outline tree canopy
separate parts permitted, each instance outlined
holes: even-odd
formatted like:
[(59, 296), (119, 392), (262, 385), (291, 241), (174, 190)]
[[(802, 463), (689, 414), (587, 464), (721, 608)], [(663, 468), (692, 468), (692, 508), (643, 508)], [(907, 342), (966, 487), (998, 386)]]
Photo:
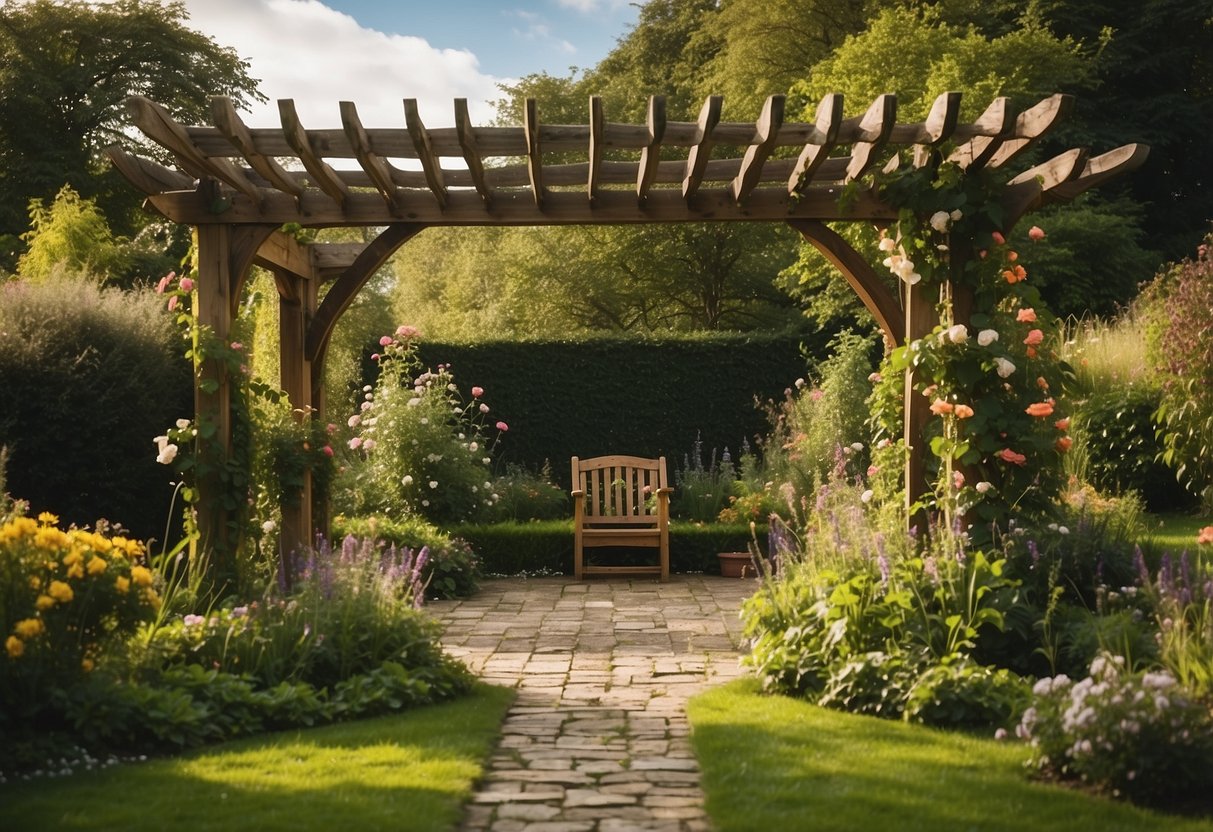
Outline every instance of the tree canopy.
[[(139, 224), (132, 215), (141, 198), (114, 171), (98, 163), (99, 150), (116, 140), (138, 141), (128, 130), (123, 101), (131, 94), (148, 96), (191, 124), (208, 117), (210, 95), (229, 95), (240, 107), (262, 97), (244, 59), (185, 25), (188, 17), (183, 3), (151, 0), (119, 0), (99, 5), (78, 0), (18, 2), (7, 0), (0, 8), (0, 237), (6, 237), (11, 259), (17, 236), (25, 230), (28, 205), (32, 199), (52, 199), (66, 183), (83, 197), (96, 199), (117, 233), (129, 233)], [(156, 149), (148, 145), (146, 152), (157, 155)]]

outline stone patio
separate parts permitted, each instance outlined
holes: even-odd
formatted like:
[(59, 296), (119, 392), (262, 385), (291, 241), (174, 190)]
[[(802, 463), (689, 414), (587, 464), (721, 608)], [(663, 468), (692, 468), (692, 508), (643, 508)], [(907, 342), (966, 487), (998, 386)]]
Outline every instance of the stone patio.
[(487, 682), (517, 688), (518, 696), (504, 723), (502, 739), (461, 827), (469, 832), (621, 832), (628, 829), (685, 832), (712, 828), (704, 811), (697, 764), (691, 752), (684, 705), (693, 694), (742, 675), (739, 605), (755, 588), (755, 581), (679, 574), (668, 583), (619, 579), (573, 583), (567, 577), (487, 579), (475, 597), (430, 603), (429, 610), (446, 626), (443, 645)]

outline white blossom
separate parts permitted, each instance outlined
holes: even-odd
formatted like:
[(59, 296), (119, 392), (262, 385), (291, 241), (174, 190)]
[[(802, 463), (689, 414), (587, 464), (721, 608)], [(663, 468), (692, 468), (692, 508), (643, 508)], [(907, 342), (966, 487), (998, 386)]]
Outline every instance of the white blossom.
[(983, 347), (986, 347), (999, 340), (999, 333), (993, 329), (984, 329), (979, 332), (977, 336), (978, 344)]
[(953, 343), (958, 344), (966, 342), (969, 336), (967, 328), (964, 324), (956, 324), (948, 328), (947, 333), (948, 339)]
[(996, 357), (995, 360), (997, 373), (1000, 377), (1005, 379), (1015, 372), (1016, 366), (1010, 361), (1002, 357)]
[(950, 217), (948, 213), (944, 211), (938, 211), (930, 217), (929, 222), (933, 229), (940, 233), (946, 233), (950, 224)]

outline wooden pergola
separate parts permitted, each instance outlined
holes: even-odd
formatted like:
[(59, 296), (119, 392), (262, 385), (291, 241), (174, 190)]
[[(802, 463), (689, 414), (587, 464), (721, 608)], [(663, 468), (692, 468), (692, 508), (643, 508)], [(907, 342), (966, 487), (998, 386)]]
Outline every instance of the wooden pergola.
[[(473, 126), (465, 99), (454, 100), (454, 127), (426, 128), (414, 99), (403, 100), (403, 126), (364, 127), (353, 102), (340, 102), (340, 129), (305, 129), (291, 99), (279, 100), (281, 128), (248, 128), (227, 98), (212, 98), (212, 125), (182, 125), (159, 104), (137, 96), (128, 102), (132, 121), (143, 134), (169, 151), (177, 170), (112, 147), (107, 155), (156, 212), (197, 229), (197, 316), (226, 342), (249, 269), (254, 263), (273, 272), (280, 296), (281, 383), (294, 407), (324, 418), (323, 363), (334, 325), (365, 283), (403, 243), (428, 226), (494, 226), (757, 221), (788, 223), (833, 263), (877, 320), (890, 344), (902, 344), (932, 331), (939, 288), (893, 286), (825, 223), (840, 220), (889, 224), (897, 210), (881, 201), (870, 176), (877, 167), (938, 165), (945, 157), (970, 171), (1004, 168), (1031, 148), (1072, 109), (1073, 100), (1058, 94), (1018, 113), (1008, 98), (998, 98), (972, 123), (959, 123), (960, 93), (945, 93), (936, 100), (925, 122), (898, 123), (896, 96), (882, 94), (860, 115), (845, 116), (842, 95), (825, 96), (812, 123), (786, 122), (784, 96), (771, 96), (756, 122), (721, 122), (721, 96), (708, 97), (695, 122), (668, 121), (664, 97), (651, 97), (644, 125), (608, 122), (600, 98), (591, 96), (585, 125), (542, 124), (535, 100), (526, 100), (521, 127)], [(1067, 200), (1143, 162), (1148, 148), (1133, 143), (1092, 158), (1082, 149), (1070, 150), (1009, 178), (1002, 194), (1006, 231), (1032, 209)], [(218, 362), (200, 367), (195, 408), (220, 426), (214, 441), (231, 447), (230, 380)], [(920, 494), (923, 487), (925, 405), (906, 379), (907, 495)], [(369, 245), (301, 244), (278, 229), (289, 222), (304, 227), (371, 227), (382, 229)], [(282, 538), (285, 550), (308, 542), (316, 525), (308, 486), (299, 507), (284, 507)], [(217, 484), (200, 481), (199, 524), (206, 544), (223, 544), (226, 516), (208, 496)], [(958, 320), (965, 320), (965, 298), (957, 296)], [(839, 199), (848, 184), (851, 191), (844, 211)]]

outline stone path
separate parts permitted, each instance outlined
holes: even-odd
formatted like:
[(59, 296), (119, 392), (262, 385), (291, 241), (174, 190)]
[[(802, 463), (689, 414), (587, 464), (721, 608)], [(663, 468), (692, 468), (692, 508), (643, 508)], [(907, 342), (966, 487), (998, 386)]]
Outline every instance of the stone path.
[(705, 576), (673, 576), (670, 582), (619, 580), (572, 583), (568, 578), (492, 579), (473, 598), (431, 603), (428, 609), (446, 625), (443, 646), (488, 682), (518, 688), (518, 698), (508, 714), (499, 746), (461, 827), (468, 832), (618, 832), (625, 830), (708, 831), (696, 761), (691, 752), (684, 704), (694, 693), (741, 675), (739, 605), (755, 589), (754, 581)]

